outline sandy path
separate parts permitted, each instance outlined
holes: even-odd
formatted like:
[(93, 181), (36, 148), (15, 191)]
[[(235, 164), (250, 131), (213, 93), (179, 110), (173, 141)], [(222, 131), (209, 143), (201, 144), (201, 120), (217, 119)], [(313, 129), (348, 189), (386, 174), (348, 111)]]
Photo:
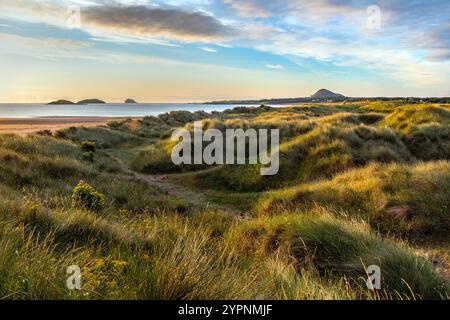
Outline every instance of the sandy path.
[(175, 175), (156, 175), (142, 174), (134, 171), (121, 159), (113, 155), (109, 154), (119, 165), (124, 172), (140, 180), (144, 181), (161, 192), (183, 200), (190, 204), (194, 209), (201, 210), (210, 209), (227, 213), (232, 215), (240, 219), (243, 219), (249, 215), (236, 209), (218, 205), (216, 204), (210, 203), (205, 195), (190, 189), (182, 185), (173, 183), (170, 179), (171, 176), (177, 176)]

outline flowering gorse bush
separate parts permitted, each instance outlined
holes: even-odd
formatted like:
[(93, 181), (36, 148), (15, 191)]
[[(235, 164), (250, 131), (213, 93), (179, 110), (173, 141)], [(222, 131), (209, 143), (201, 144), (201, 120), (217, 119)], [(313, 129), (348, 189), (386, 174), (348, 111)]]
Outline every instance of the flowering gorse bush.
[(96, 211), (100, 211), (104, 208), (105, 204), (105, 199), (104, 195), (95, 190), (92, 186), (83, 181), (80, 181), (77, 186), (73, 189), (72, 194), (72, 206), (78, 208), (85, 208), (89, 210)]

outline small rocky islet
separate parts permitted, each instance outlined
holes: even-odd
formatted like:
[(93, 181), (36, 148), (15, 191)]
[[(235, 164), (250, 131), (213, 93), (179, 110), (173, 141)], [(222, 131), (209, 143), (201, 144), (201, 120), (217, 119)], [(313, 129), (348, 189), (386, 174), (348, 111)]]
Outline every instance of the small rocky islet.
[[(106, 104), (106, 102), (102, 100), (93, 98), (94, 99), (86, 99), (76, 102), (76, 103), (72, 101), (62, 99), (53, 101), (49, 103), (46, 104), (49, 105), (78, 105), (97, 104)], [(124, 101), (125, 104), (137, 104), (137, 102), (133, 99), (129, 98)]]

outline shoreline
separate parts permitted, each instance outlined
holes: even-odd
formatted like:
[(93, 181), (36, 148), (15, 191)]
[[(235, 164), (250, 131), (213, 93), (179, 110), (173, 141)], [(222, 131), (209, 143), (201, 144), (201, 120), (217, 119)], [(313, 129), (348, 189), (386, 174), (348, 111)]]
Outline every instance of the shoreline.
[(73, 126), (80, 126), (91, 127), (105, 125), (111, 121), (119, 121), (129, 119), (142, 119), (142, 117), (108, 117), (86, 116), (51, 116), (49, 117), (19, 118), (0, 118), (0, 134), (4, 133), (27, 134), (43, 130), (55, 131)]

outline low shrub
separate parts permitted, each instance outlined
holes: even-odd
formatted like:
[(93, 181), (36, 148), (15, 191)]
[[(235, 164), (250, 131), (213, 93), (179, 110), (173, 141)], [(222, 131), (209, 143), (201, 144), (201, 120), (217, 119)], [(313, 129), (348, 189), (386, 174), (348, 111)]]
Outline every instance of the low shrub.
[(94, 160), (94, 153), (91, 151), (87, 151), (82, 153), (82, 159), (86, 161), (93, 162)]
[(45, 136), (53, 136), (53, 135), (51, 130), (45, 129), (46, 130), (41, 130), (37, 132), (38, 135)]
[(96, 142), (92, 141), (82, 141), (81, 144), (81, 149), (85, 152), (95, 152), (96, 148)]
[(80, 181), (77, 186), (73, 189), (72, 196), (72, 206), (78, 208), (85, 208), (89, 210), (96, 211), (100, 211), (104, 208), (105, 204), (105, 199), (104, 195), (95, 190), (92, 186), (83, 181)]

